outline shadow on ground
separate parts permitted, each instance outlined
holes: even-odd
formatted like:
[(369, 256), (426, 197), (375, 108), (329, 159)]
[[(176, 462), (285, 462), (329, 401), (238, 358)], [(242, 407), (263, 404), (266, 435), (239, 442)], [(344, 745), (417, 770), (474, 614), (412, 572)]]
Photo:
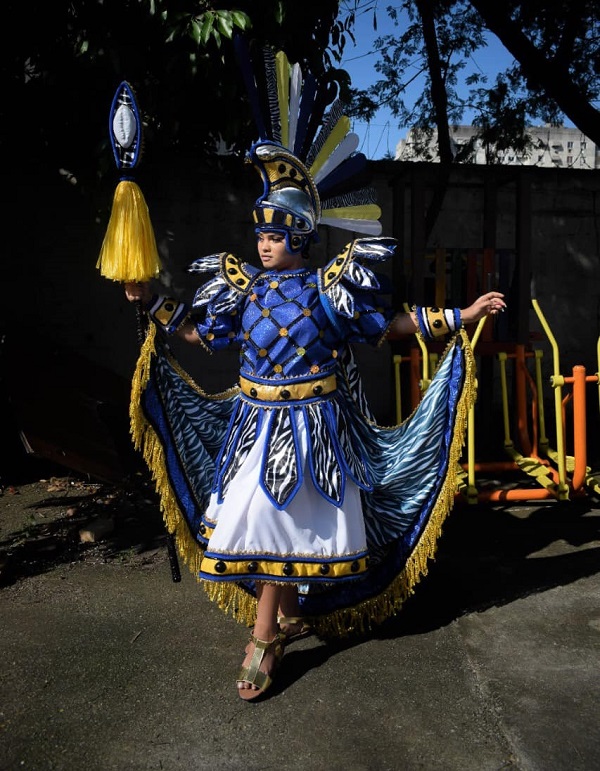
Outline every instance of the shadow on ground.
[(449, 623), (466, 613), (482, 611), (493, 606), (501, 606), (532, 594), (570, 583), (600, 572), (600, 510), (593, 501), (555, 501), (542, 504), (501, 508), (480, 505), (456, 508), (445, 525), (444, 533), (439, 543), (437, 559), (431, 566), (428, 575), (417, 588), (415, 597), (406, 603), (401, 614), (381, 627), (376, 636), (383, 637), (426, 632)]
[[(376, 630), (372, 636), (381, 638), (423, 633), (445, 625), (465, 614), (508, 603), (528, 595), (573, 582), (597, 573), (600, 568), (600, 509), (593, 500), (583, 499), (579, 501), (551, 502), (531, 506), (495, 507), (486, 505), (458, 506), (447, 521), (438, 548), (438, 557), (399, 615)], [(0, 586), (49, 571), (58, 565), (83, 560), (140, 564), (145, 560), (166, 559), (166, 536), (153, 487), (147, 476), (139, 475), (120, 485), (94, 484), (75, 477), (52, 477), (13, 488), (4, 488), (0, 501), (3, 511), (0, 535)], [(109, 521), (113, 527), (108, 535), (94, 543), (83, 543), (80, 537), (81, 530), (98, 520)], [(323, 652), (313, 652), (315, 657), (332, 655), (337, 649), (336, 641)], [(299, 665), (312, 668), (324, 662), (316, 660)], [(353, 643), (347, 640), (339, 643), (342, 647)]]
[[(116, 561), (138, 563), (156, 558), (158, 553), (166, 546), (166, 533), (151, 484), (141, 476), (113, 485), (87, 481), (75, 476), (47, 476), (40, 477), (37, 481), (3, 487), (0, 497), (1, 518), (0, 527), (0, 586), (6, 586), (25, 578), (46, 573), (59, 565), (81, 561), (111, 562)], [(85, 540), (84, 534), (94, 530), (100, 535), (91, 541)]]

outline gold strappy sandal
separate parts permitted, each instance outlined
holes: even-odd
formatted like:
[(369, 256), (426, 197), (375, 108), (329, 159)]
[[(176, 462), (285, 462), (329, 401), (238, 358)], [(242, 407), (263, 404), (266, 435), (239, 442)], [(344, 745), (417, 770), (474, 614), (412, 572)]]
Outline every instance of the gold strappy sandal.
[(282, 636), (279, 632), (271, 641), (260, 640), (251, 633), (250, 642), (254, 644), (255, 648), (249, 665), (242, 667), (237, 679), (237, 683), (247, 683), (258, 688), (250, 688), (238, 689), (238, 694), (242, 700), (250, 701), (259, 697), (269, 688), (272, 682), (272, 677), (260, 670), (260, 666), (269, 648), (273, 650), (275, 657), (274, 673), (284, 655), (284, 650), (282, 642)]
[[(284, 645), (309, 636), (313, 634), (313, 630), (309, 622), (303, 617), (291, 617), (279, 616), (277, 622), (281, 629), (280, 634)], [(283, 625), (300, 626), (300, 630), (297, 632), (289, 633), (284, 631), (281, 627)]]

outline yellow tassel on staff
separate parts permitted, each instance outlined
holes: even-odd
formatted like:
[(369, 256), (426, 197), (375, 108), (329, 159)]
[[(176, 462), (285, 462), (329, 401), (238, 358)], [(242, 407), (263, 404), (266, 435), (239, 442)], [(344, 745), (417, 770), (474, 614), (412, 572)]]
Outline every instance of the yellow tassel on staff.
[(139, 186), (131, 180), (123, 180), (118, 183), (114, 196), (112, 211), (97, 264), (102, 276), (117, 281), (130, 282), (147, 281), (159, 274), (161, 266), (147, 204)]

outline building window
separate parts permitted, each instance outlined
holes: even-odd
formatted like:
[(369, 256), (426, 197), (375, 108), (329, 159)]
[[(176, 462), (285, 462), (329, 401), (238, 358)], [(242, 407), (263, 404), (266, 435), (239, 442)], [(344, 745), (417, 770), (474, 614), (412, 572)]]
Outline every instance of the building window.
[(570, 150), (574, 149), (573, 148), (573, 141), (568, 141), (567, 144), (567, 148)]
[(567, 165), (571, 166), (573, 163), (573, 157), (570, 155), (568, 155), (566, 160), (567, 164)]
[(586, 149), (586, 141), (582, 141), (580, 144), (581, 149), (584, 150)]

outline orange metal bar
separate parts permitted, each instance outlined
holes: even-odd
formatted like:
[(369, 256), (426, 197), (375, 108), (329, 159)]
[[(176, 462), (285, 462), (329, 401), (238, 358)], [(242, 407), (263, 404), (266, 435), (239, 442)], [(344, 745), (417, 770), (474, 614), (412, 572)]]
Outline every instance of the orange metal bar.
[(574, 469), (571, 482), (573, 489), (577, 490), (583, 487), (586, 479), (587, 449), (586, 422), (586, 371), (584, 366), (576, 365), (573, 369), (573, 410), (574, 432)]
[(534, 488), (530, 489), (509, 489), (505, 490), (481, 491), (478, 497), (478, 502), (505, 502), (535, 500), (555, 500), (556, 496), (553, 492), (545, 488)]

